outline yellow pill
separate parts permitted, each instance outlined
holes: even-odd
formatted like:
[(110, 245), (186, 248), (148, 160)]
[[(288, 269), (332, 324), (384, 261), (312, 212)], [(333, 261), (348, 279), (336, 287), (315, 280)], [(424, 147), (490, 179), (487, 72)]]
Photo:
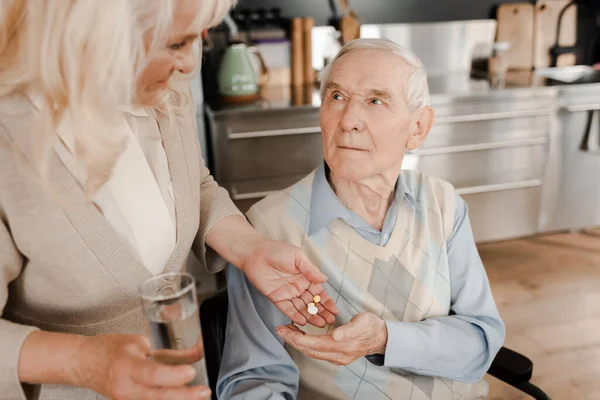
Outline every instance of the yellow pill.
[(321, 299), (319, 295), (315, 295), (313, 298), (313, 299), (315, 303), (319, 303)]

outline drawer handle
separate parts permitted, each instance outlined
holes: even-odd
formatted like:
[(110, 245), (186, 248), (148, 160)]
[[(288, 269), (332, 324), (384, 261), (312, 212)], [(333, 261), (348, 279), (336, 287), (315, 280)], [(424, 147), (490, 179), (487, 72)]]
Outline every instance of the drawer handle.
[(487, 193), (501, 191), (512, 190), (526, 188), (537, 187), (542, 185), (542, 179), (536, 179), (532, 180), (522, 181), (517, 182), (485, 185), (455, 189), (459, 195), (465, 195)]
[(591, 103), (593, 104), (589, 104), (573, 105), (564, 107), (563, 110), (567, 111), (568, 112), (574, 112), (589, 111), (600, 110), (600, 103)]
[(523, 139), (519, 139), (486, 143), (469, 144), (465, 145), (452, 146), (419, 150), (412, 151), (410, 154), (422, 156), (466, 152), (479, 151), (512, 147), (525, 146), (539, 145), (548, 143), (549, 139), (546, 137), (538, 137), (540, 138)]
[(261, 131), (245, 132), (233, 133), (229, 127), (228, 129), (228, 139), (231, 140), (247, 139), (256, 138), (269, 137), (280, 136), (297, 135), (321, 133), (320, 127), (307, 127), (303, 128), (295, 128), (275, 130), (267, 130)]
[(440, 117), (435, 120), (437, 124), (455, 123), (462, 122), (470, 122), (505, 119), (524, 117), (544, 116), (548, 116), (553, 113), (553, 109), (543, 108), (545, 109), (523, 110), (518, 110), (501, 112), (491, 113), (486, 113), (467, 115), (450, 116)]
[(234, 201), (247, 200), (260, 199), (265, 197), (276, 192), (274, 191), (250, 192), (248, 193), (237, 193), (235, 189), (231, 189), (231, 196)]

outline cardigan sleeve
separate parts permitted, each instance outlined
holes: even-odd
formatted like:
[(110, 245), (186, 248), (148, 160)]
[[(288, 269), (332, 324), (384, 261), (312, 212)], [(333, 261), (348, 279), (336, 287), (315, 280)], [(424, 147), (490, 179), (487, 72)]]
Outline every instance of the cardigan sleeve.
[(9, 298), (9, 284), (18, 277), (22, 270), (24, 262), (23, 258), (14, 243), (1, 207), (0, 208), (0, 318), (0, 371), (0, 393), (2, 398), (26, 400), (26, 396), (18, 376), (18, 366), (20, 351), (25, 340), (30, 333), (39, 329), (35, 327), (16, 324), (4, 319), (4, 308)]
[(212, 249), (206, 246), (206, 238), (212, 227), (223, 218), (232, 215), (237, 215), (244, 218), (243, 214), (240, 212), (231, 199), (228, 192), (217, 183), (206, 166), (201, 154), (197, 131), (196, 117), (196, 113), (193, 111), (189, 113), (189, 122), (193, 129), (197, 146), (197, 155), (200, 160), (201, 175), (200, 178), (200, 223), (198, 232), (193, 245), (193, 250), (200, 262), (205, 265), (209, 272), (218, 272), (225, 268), (227, 262)]

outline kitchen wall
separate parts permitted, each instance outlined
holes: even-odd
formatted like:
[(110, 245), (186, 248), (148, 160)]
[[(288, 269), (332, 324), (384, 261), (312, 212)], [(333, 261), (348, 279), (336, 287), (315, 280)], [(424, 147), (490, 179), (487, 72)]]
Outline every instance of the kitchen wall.
[[(495, 6), (501, 1), (495, 0), (350, 0), (350, 5), (360, 17), (363, 23), (384, 23), (429, 22), (476, 19), (482, 19), (491, 17)], [(272, 7), (278, 7), (282, 9), (282, 14), (286, 16), (313, 16), (318, 25), (325, 25), (331, 15), (328, 0), (239, 0), (240, 6), (245, 8)], [(504, 2), (521, 2), (524, 0), (509, 0)]]
[[(478, 19), (493, 18), (496, 6), (501, 3), (527, 2), (527, 0), (350, 0), (351, 7), (360, 18), (362, 23), (396, 23), (433, 22)], [(253, 9), (261, 7), (269, 8), (278, 6), (282, 11), (282, 15), (287, 17), (296, 16), (313, 16), (317, 25), (327, 25), (331, 12), (329, 6), (329, 0), (238, 0), (239, 7)], [(595, 17), (588, 8), (579, 7), (578, 40), (586, 50), (592, 39), (596, 35), (594, 31)], [(578, 59), (578, 63), (590, 63), (600, 61), (600, 44), (596, 50), (591, 50), (591, 59), (582, 53)]]

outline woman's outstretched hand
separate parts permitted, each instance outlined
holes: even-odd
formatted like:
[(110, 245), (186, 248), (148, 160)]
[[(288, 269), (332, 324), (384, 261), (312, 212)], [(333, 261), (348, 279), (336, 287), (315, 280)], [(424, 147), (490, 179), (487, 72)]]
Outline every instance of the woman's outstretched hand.
[[(321, 285), (328, 280), (311, 261), (302, 253), (301, 249), (290, 244), (265, 238), (242, 217), (235, 215), (225, 217), (218, 221), (207, 234), (206, 243), (234, 266), (243, 271), (253, 285), (295, 323), (304, 326), (307, 322), (318, 327), (334, 323), (334, 317), (337, 312), (337, 305), (327, 294)], [(307, 305), (312, 302), (315, 295), (319, 295), (321, 299), (317, 305), (318, 311), (315, 316), (308, 313)]]
[[(320, 327), (333, 324), (337, 308), (335, 303), (324, 290), (321, 284), (327, 281), (327, 277), (320, 272), (298, 248), (284, 242), (264, 239), (256, 244), (255, 249), (246, 259), (241, 267), (250, 282), (296, 324), (305, 325), (307, 321), (311, 324)], [(315, 315), (308, 314), (307, 305), (312, 302), (315, 295), (320, 295), (320, 302), (316, 304), (319, 312)]]

